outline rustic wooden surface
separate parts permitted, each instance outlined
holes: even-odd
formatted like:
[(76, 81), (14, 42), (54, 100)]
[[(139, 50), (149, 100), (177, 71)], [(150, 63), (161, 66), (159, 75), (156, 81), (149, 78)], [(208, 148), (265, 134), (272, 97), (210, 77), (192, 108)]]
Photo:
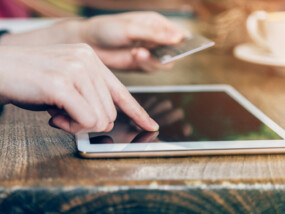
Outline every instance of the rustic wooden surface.
[[(285, 213), (285, 155), (204, 156), (200, 157), (166, 158), (101, 159), (95, 160), (82, 159), (77, 155), (74, 137), (62, 131), (50, 128), (47, 124), (49, 118), (46, 113), (37, 113), (21, 110), (12, 106), (6, 106), (4, 113), (0, 118), (0, 213), (133, 213)], [(174, 85), (197, 84), (229, 84), (233, 86), (282, 127), (285, 128), (285, 73), (277, 72), (271, 68), (250, 64), (237, 60), (230, 54), (218, 54), (211, 49), (188, 57), (177, 63), (173, 70), (147, 75), (141, 72), (115, 72), (125, 85)]]
[[(206, 156), (202, 157), (117, 159), (88, 160), (79, 158), (76, 152), (74, 137), (59, 130), (53, 129), (47, 125), (48, 117), (47, 113), (37, 113), (21, 110), (12, 106), (6, 106), (4, 113), (0, 118), (0, 213), (96, 213), (236, 213), (282, 213), (285, 209), (285, 155)], [(243, 94), (252, 102), (285, 129), (285, 78), (275, 72), (270, 68), (248, 64), (234, 59), (230, 54), (218, 55), (208, 50), (179, 61), (173, 70), (149, 75), (134, 72), (128, 73), (116, 72), (117, 76), (127, 85), (165, 85), (188, 84), (212, 84), (223, 83), (230, 84)]]

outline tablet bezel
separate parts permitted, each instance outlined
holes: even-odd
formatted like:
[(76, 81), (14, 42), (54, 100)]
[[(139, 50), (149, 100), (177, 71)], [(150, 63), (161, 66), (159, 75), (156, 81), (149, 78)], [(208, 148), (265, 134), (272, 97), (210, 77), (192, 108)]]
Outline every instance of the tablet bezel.
[(77, 150), (81, 156), (89, 158), (104, 157), (132, 157), (167, 156), (203, 155), (235, 154), (270, 153), (281, 153), (285, 152), (285, 131), (250, 102), (232, 87), (228, 85), (193, 85), (189, 86), (146, 86), (128, 87), (129, 91), (133, 93), (172, 92), (225, 92), (262, 122), (270, 128), (280, 136), (283, 140), (255, 140), (233, 141), (202, 141), (180, 142), (154, 142), (135, 144), (118, 144), (94, 144), (90, 145), (88, 133), (81, 133), (76, 135)]

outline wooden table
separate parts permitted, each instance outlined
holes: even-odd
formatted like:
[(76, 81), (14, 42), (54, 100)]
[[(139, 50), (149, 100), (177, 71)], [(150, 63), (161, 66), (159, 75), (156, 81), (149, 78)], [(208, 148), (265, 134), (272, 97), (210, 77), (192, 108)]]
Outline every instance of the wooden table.
[[(281, 213), (285, 212), (285, 155), (204, 156), (200, 157), (166, 158), (101, 159), (89, 160), (79, 158), (76, 152), (74, 137), (62, 131), (51, 128), (47, 125), (48, 117), (47, 113), (36, 113), (22, 110), (8, 105), (0, 119), (0, 213), (131, 213)], [(229, 84), (233, 86), (271, 118), (285, 129), (285, 78), (269, 68), (245, 63), (234, 58), (229, 54), (217, 54), (211, 51), (205, 51), (186, 58), (179, 62), (173, 70), (154, 74), (115, 72), (125, 85), (165, 85), (198, 84)]]

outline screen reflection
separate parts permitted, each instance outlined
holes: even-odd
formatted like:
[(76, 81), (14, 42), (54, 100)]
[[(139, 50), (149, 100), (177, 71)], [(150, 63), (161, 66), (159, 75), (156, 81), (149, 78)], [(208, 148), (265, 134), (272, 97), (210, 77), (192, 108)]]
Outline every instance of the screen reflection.
[(133, 95), (137, 100), (146, 110), (150, 115), (160, 126), (159, 132), (145, 132), (138, 127), (123, 113), (119, 112), (115, 125), (112, 131), (108, 133), (89, 133), (90, 140), (91, 144), (122, 143), (168, 142), (203, 141), (249, 140), (259, 140), (282, 139), (281, 137), (245, 109), (227, 94), (224, 92), (173, 92), (169, 93), (134, 93)]

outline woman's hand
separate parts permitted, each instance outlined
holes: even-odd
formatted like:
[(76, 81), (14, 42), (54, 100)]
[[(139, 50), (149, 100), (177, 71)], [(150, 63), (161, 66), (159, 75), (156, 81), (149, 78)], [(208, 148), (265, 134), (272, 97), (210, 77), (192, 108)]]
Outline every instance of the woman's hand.
[(46, 110), (51, 114), (50, 124), (71, 133), (77, 133), (83, 131), (103, 132), (112, 129), (114, 121), (116, 117), (116, 106), (124, 112), (135, 122), (144, 129), (150, 131), (156, 131), (158, 126), (135, 100), (117, 78), (108, 70), (89, 46), (84, 44), (75, 44), (71, 45), (61, 45), (41, 47), (0, 47), (0, 104), (5, 104), (10, 103), (26, 109), (35, 110)]
[(137, 44), (137, 42), (142, 42), (139, 44), (148, 44), (150, 43), (155, 45), (162, 44), (175, 44), (181, 41), (187, 32), (180, 28), (158, 13), (154, 12), (129, 12), (127, 13), (112, 15), (100, 16), (86, 20), (81, 22), (80, 29), (80, 36), (81, 40), (87, 43), (102, 47), (111, 48), (129, 47)]
[(91, 45), (105, 64), (110, 67), (118, 69), (142, 69), (148, 72), (152, 72), (161, 69), (167, 69), (172, 67), (172, 64), (164, 65), (150, 55), (149, 49), (158, 45), (171, 45), (179, 43), (183, 38), (189, 34), (186, 30), (180, 28), (161, 15), (155, 12), (130, 12), (116, 15), (101, 16), (82, 21), (79, 27), (79, 40), (87, 43)]

